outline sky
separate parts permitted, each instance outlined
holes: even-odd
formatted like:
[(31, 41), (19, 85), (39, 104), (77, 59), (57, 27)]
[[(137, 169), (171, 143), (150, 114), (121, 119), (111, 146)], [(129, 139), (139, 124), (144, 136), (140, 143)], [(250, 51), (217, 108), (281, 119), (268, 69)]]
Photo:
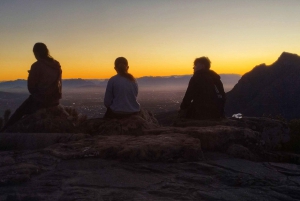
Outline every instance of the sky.
[(195, 58), (203, 56), (209, 57), (211, 61), (211, 69), (220, 74), (231, 73), (243, 75), (257, 65), (264, 63), (269, 65), (276, 61), (282, 52), (300, 54), (300, 0), (184, 0), (58, 0), (0, 0), (0, 81), (20, 79), (27, 79), (30, 66), (36, 61), (32, 52), (33, 45), (37, 42), (44, 42), (50, 50), (50, 55), (60, 62), (63, 70), (63, 78), (104, 79), (115, 75), (114, 66), (114, 60), (118, 57), (122, 56), (127, 58), (129, 63), (129, 72), (136, 77), (152, 76), (184, 75), (193, 73), (193, 62)]

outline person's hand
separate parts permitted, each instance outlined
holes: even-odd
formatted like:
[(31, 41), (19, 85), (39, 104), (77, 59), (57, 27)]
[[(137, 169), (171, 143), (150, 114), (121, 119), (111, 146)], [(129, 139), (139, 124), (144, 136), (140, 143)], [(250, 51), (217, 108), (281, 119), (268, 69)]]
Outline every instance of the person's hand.
[(186, 118), (187, 112), (186, 108), (185, 110), (180, 109), (178, 112), (178, 117), (181, 118)]

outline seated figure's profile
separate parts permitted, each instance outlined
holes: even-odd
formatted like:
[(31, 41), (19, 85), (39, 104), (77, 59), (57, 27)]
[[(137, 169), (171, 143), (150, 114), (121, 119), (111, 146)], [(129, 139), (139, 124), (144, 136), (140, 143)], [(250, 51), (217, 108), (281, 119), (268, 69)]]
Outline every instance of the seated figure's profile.
[(105, 114), (104, 118), (121, 118), (128, 117), (134, 114), (138, 114), (140, 111), (140, 105), (137, 101), (138, 89), (138, 85), (136, 80), (133, 75), (127, 72), (129, 68), (127, 59), (123, 57), (118, 57), (114, 63), (114, 69), (116, 70), (117, 74), (110, 78), (107, 85), (104, 100), (104, 105), (106, 106), (107, 110)]
[(62, 83), (61, 85), (62, 71), (59, 62), (54, 59), (50, 55), (49, 51), (47, 47), (44, 43), (36, 43), (33, 48), (33, 52), (35, 57), (37, 61), (31, 65), (31, 69), (28, 71), (29, 73), (27, 84), (30, 95), (12, 115), (2, 130), (4, 130), (15, 123), (19, 120), (25, 115), (31, 114), (42, 108), (46, 108), (59, 105), (59, 101), (62, 96)]
[(194, 60), (194, 74), (190, 80), (185, 94), (180, 107), (179, 115), (184, 118), (193, 119), (201, 119), (199, 120), (208, 119), (213, 119), (225, 117), (224, 116), (225, 94), (222, 82), (219, 75), (212, 70), (210, 70), (210, 62), (209, 58), (205, 57), (201, 57)]

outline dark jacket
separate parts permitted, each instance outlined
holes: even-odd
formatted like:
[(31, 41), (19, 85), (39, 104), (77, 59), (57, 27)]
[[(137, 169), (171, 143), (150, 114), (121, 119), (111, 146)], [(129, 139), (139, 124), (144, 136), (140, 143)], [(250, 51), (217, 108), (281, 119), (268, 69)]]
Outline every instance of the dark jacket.
[(34, 100), (39, 102), (45, 105), (52, 105), (59, 104), (59, 100), (62, 96), (62, 86), (61, 82), (62, 72), (59, 62), (55, 61), (38, 60), (32, 65), (29, 74), (27, 83), (28, 89), (30, 93)]
[[(195, 72), (190, 81), (186, 92), (180, 107), (183, 110), (187, 110), (187, 114), (186, 118), (195, 119), (211, 119), (223, 117), (224, 115), (225, 94), (224, 90), (223, 85), (218, 74), (211, 70), (202, 69)], [(221, 108), (219, 108), (220, 104), (219, 105), (216, 92), (215, 85), (223, 97), (222, 104)]]

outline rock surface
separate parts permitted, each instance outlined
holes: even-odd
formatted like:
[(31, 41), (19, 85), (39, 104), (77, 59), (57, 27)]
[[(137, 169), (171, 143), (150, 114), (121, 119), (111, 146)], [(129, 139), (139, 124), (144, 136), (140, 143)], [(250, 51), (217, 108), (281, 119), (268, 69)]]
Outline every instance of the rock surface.
[(300, 110), (299, 102), (300, 100), (300, 55), (283, 52), (278, 59), (272, 64), (268, 66), (264, 64), (258, 65), (249, 72), (243, 75), (239, 81), (231, 91), (227, 92), (225, 110), (227, 114), (231, 116), (233, 114), (241, 113), (246, 116), (260, 116), (272, 114), (273, 116), (280, 115), (289, 120), (299, 118)]
[(74, 133), (79, 132), (77, 128), (80, 123), (86, 119), (86, 116), (78, 114), (74, 108), (66, 107), (60, 105), (58, 106), (39, 110), (35, 113), (24, 117), (19, 121), (5, 130), (5, 132), (10, 133)]
[(143, 135), (143, 130), (148, 129), (160, 127), (158, 122), (151, 112), (143, 109), (142, 108), (140, 113), (136, 115), (131, 116), (129, 120), (128, 118), (118, 120), (116, 119), (105, 119), (101, 118), (95, 119), (91, 119), (87, 120), (85, 116), (77, 113), (75, 109), (71, 107), (65, 107), (61, 105), (58, 106), (40, 110), (33, 114), (26, 116), (18, 122), (5, 130), (6, 133), (86, 133), (94, 135)]
[(177, 120), (172, 127), (160, 127), (152, 114), (145, 111), (140, 114), (129, 119), (115, 120), (94, 119), (81, 121), (69, 118), (77, 115), (66, 114), (63, 121), (69, 121), (73, 124), (72, 133), (0, 133), (0, 194), (0, 200), (95, 200), (268, 200), (300, 200), (300, 155), (280, 151), (282, 144), (289, 140), (289, 129), (284, 122), (263, 118), (226, 119), (219, 121), (203, 121)]
[[(275, 149), (280, 147), (284, 143), (288, 142), (290, 139), (290, 135), (288, 126), (286, 123), (279, 120), (261, 117), (245, 117), (241, 119), (229, 118), (220, 120), (210, 121), (201, 121), (182, 119), (175, 121), (174, 126), (177, 127), (189, 128), (196, 127), (198, 128), (201, 127), (215, 128), (219, 126), (223, 126), (229, 128), (229, 129), (234, 128), (239, 128), (245, 131), (247, 130), (252, 133), (255, 132), (257, 133), (256, 137), (256, 143), (260, 143), (266, 149)], [(231, 133), (231, 130), (226, 133)]]
[(140, 113), (136, 115), (131, 116), (130, 118), (118, 119), (106, 119), (102, 118), (94, 119), (90, 119), (86, 121), (82, 122), (78, 129), (82, 132), (91, 134), (92, 135), (126, 135), (137, 136), (144, 135), (144, 131), (150, 129), (152, 129), (160, 127), (158, 122), (151, 112), (150, 112), (146, 110), (142, 109)]
[(67, 143), (90, 137), (90, 135), (86, 134), (61, 133), (1, 133), (0, 136), (0, 151), (7, 150), (30, 150), (41, 149), (57, 143)]
[(198, 162), (171, 163), (151, 162), (121, 162), (117, 160), (105, 160), (94, 158), (64, 160), (36, 151), (26, 151), (22, 152), (1, 152), (0, 161), (7, 161), (0, 166), (0, 200), (42, 200), (48, 201), (59, 200), (63, 201), (74, 200), (177, 200), (222, 200), (226, 201), (245, 200), (268, 200), (277, 201), (282, 200), (295, 201), (300, 199), (300, 166), (292, 164), (263, 162), (254, 162), (230, 157), (224, 154), (206, 152), (204, 155), (207, 160)]
[(163, 161), (167, 162), (179, 160), (192, 161), (197, 161), (201, 159), (202, 155), (200, 140), (181, 134), (161, 134), (163, 135), (158, 135), (130, 136), (126, 135), (116, 136), (99, 136), (70, 143), (62, 143), (50, 146), (44, 150), (46, 152), (57, 157), (65, 159), (95, 157), (107, 159), (117, 159), (125, 161)]

